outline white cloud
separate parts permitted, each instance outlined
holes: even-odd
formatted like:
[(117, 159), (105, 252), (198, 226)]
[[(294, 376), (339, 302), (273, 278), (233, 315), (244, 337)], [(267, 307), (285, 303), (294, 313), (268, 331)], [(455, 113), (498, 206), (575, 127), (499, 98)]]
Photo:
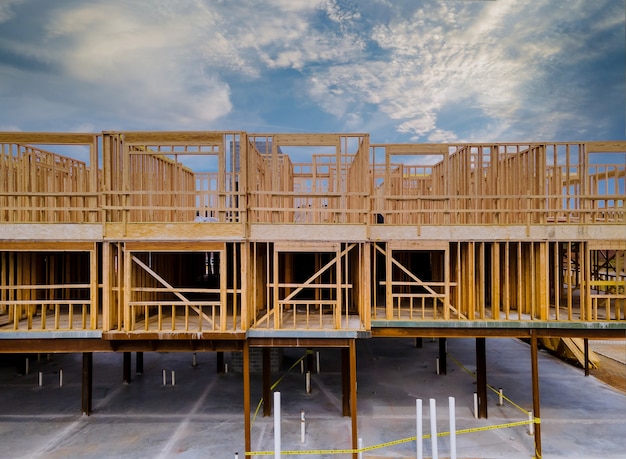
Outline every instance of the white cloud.
[[(338, 68), (321, 69), (315, 76), (316, 84), (312, 97), (323, 97), (324, 87), (341, 88), (348, 94), (372, 104), (392, 119), (397, 120), (396, 129), (417, 139), (426, 137), (430, 140), (456, 137), (450, 129), (441, 127), (445, 120), (441, 118), (446, 111), (463, 114), (470, 124), (475, 117), (491, 120), (490, 126), (473, 130), (472, 136), (493, 140), (515, 134), (518, 123), (548, 137), (555, 135), (573, 122), (584, 123), (583, 115), (573, 107), (573, 98), (580, 96), (568, 81), (563, 81), (559, 72), (566, 66), (592, 59), (605, 51), (591, 45), (596, 34), (623, 22), (623, 4), (620, 17), (616, 1), (590, 2), (582, 0), (560, 4), (547, 1), (516, 0), (491, 2), (465, 2), (426, 4), (408, 17), (397, 16), (387, 23), (373, 26), (370, 37), (385, 53), (375, 61), (347, 63)], [(557, 97), (550, 97), (546, 84), (560, 84)], [(538, 100), (543, 92), (550, 101)], [(600, 18), (589, 25), (588, 17)], [(571, 108), (568, 114), (560, 113), (565, 107)], [(342, 74), (349, 74), (351, 78), (342, 78)]]
[[(68, 127), (84, 124), (109, 129), (102, 120), (126, 128), (208, 129), (233, 115), (233, 90), (259, 80), (261, 87), (273, 87), (266, 80), (288, 74), (291, 79), (277, 99), (308, 103), (312, 101), (336, 119), (342, 128), (363, 131), (393, 125), (400, 137), (421, 140), (465, 138), (472, 140), (497, 140), (530, 131), (548, 136), (558, 135), (564, 126), (582, 124), (588, 120), (575, 102), (590, 99), (584, 84), (561, 79), (562, 72), (576, 63), (592, 62), (605, 52), (602, 31), (623, 29), (623, 2), (612, 0), (554, 2), (550, 0), (501, 0), (493, 2), (423, 2), (402, 4), (383, 0), (365, 3), (330, 0), (267, 0), (260, 8), (257, 1), (93, 0), (89, 2), (43, 2), (33, 25), (43, 28), (16, 36), (0, 28), (0, 50), (16, 57), (13, 68), (10, 62), (0, 62), (2, 102), (13, 102), (12, 115), (24, 114), (44, 120), (42, 108)], [(6, 0), (0, 7), (0, 23), (17, 24), (14, 14), (27, 8), (13, 8), (23, 0)], [(282, 120), (265, 120), (250, 107), (240, 107), (250, 120), (285, 125)], [(20, 102), (17, 93), (29, 98), (27, 103)], [(0, 119), (6, 125), (22, 123)]]
[(6, 22), (14, 18), (15, 14), (12, 8), (13, 6), (18, 5), (24, 2), (26, 0), (4, 0), (0, 5), (0, 23)]

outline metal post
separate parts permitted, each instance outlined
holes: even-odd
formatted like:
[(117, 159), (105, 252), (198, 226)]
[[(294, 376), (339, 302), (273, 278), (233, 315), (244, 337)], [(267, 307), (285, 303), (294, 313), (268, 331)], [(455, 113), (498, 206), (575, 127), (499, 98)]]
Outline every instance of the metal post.
[(430, 398), (430, 420), (432, 452), (432, 459), (438, 459), (437, 429), (436, 404), (435, 399)]
[(244, 430), (245, 452), (244, 454), (251, 451), (251, 430), (250, 407), (250, 379), (249, 356), (249, 348), (248, 341), (245, 339), (243, 349), (243, 386), (244, 408)]
[(342, 390), (342, 416), (350, 416), (350, 383), (349, 364), (349, 360), (350, 356), (348, 348), (341, 348), (341, 362)]
[(307, 370), (311, 372), (312, 374), (314, 371), (314, 357), (313, 350), (311, 349), (307, 349), (306, 354), (306, 364)]
[(263, 417), (271, 416), (272, 412), (271, 389), (271, 359), (270, 348), (265, 348), (265, 346), (262, 350), (262, 388), (263, 410)]
[(226, 373), (225, 362), (224, 356), (224, 352), (218, 350), (217, 355), (217, 373), (220, 374)]
[(274, 392), (274, 455), (275, 459), (280, 459), (281, 455), (281, 403), (280, 392)]
[[(356, 339), (350, 340), (349, 354), (350, 366), (349, 364), (350, 372), (350, 411), (351, 419), (352, 441), (352, 448), (357, 450), (358, 444), (358, 434), (357, 411), (357, 391), (356, 368)], [(353, 452), (353, 459), (357, 459), (357, 454)]]
[(423, 417), (422, 412), (422, 399), (416, 399), (416, 455), (417, 459), (423, 459), (423, 430), (422, 421)]
[(584, 344), (584, 360), (585, 376), (589, 376), (590, 372), (589, 371), (589, 346), (588, 339), (584, 338), (583, 342)]
[[(538, 342), (536, 330), (532, 330), (531, 335), (531, 364), (533, 395), (533, 412), (535, 417), (540, 419), (540, 404), (539, 385), (538, 362)], [(535, 455), (538, 459), (542, 457), (541, 438), (541, 433), (540, 424), (538, 423), (534, 425), (535, 451)]]
[(478, 414), (479, 418), (488, 418), (487, 407), (487, 379), (486, 372), (487, 374), (486, 363), (486, 338), (476, 338), (476, 360), (477, 384), (478, 406)]
[(82, 369), (82, 386), (81, 391), (82, 399), (81, 401), (83, 414), (90, 415), (92, 408), (92, 385), (93, 363), (93, 353), (83, 352)]
[(456, 433), (455, 410), (455, 397), (449, 397), (449, 416), (450, 448), (450, 459), (456, 459)]
[(447, 375), (447, 345), (446, 338), (439, 338), (439, 370), (438, 374)]
[(139, 375), (143, 374), (143, 352), (137, 352), (136, 355), (136, 374)]
[(478, 396), (476, 392), (474, 392), (473, 395), (474, 416), (475, 419), (478, 419), (479, 416), (478, 411)]
[(130, 383), (131, 379), (131, 353), (129, 352), (124, 352), (123, 355), (123, 383), (127, 384)]

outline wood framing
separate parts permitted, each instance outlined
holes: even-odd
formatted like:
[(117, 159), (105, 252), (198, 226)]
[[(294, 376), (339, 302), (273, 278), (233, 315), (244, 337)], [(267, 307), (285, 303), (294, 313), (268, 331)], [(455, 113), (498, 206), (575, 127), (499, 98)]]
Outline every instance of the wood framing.
[(437, 144), (373, 144), (366, 133), (250, 133), (234, 131), (156, 132), (107, 131), (100, 133), (0, 133), (0, 338), (87, 337), (116, 341), (164, 339), (222, 340), (292, 338), (349, 338), (424, 329), (422, 336), (455, 323), (472, 336), (519, 328), (556, 329), (563, 333), (598, 333), (600, 324), (613, 332), (626, 328), (625, 219), (626, 144), (622, 142), (556, 142)]

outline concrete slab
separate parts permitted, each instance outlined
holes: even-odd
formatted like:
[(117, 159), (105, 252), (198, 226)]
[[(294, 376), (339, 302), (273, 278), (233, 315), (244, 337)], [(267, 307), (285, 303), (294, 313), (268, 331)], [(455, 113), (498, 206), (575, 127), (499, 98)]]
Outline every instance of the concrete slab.
[[(108, 457), (131, 458), (233, 458), (236, 451), (244, 459), (243, 387), (241, 373), (216, 374), (216, 354), (199, 352), (195, 369), (189, 353), (145, 353), (143, 375), (134, 375), (130, 384), (122, 384), (122, 354), (94, 354), (93, 414), (89, 417), (80, 415), (81, 355), (57, 355), (48, 360), (31, 359), (29, 375), (19, 376), (4, 356), (0, 376), (0, 458), (99, 458)], [(506, 396), (517, 405), (497, 406), (498, 394), (489, 391), (489, 419), (474, 419), (473, 404), (475, 359), (473, 339), (448, 339), (448, 375), (436, 375), (437, 342), (424, 338), (422, 348), (415, 348), (413, 339), (378, 339), (360, 340), (357, 345), (359, 434), (365, 447), (415, 436), (415, 398), (424, 400), (424, 433), (429, 433), (429, 398), (437, 401), (438, 431), (448, 431), (448, 396), (455, 396), (457, 410), (456, 429), (473, 429), (525, 420), (532, 403), (529, 346), (515, 339), (487, 339), (487, 359), (488, 383), (495, 388), (502, 387)], [(626, 396), (545, 352), (539, 352), (543, 457), (568, 458), (621, 458), (626, 447)], [(350, 419), (341, 416), (341, 385), (340, 350), (323, 348), (320, 352), (321, 373), (312, 375), (312, 394), (306, 394), (304, 377), (298, 364), (289, 374), (271, 375), (274, 382), (284, 375), (275, 389), (281, 392), (283, 450), (320, 450), (349, 448), (351, 443)], [(457, 458), (532, 458), (534, 443), (526, 425), (464, 434), (457, 437)], [(261, 410), (252, 425), (252, 446), (255, 451), (273, 450), (273, 418), (263, 418)], [(416, 457), (415, 441), (364, 452), (364, 458)], [(285, 349), (283, 366), (285, 370), (305, 354), (305, 349)], [(253, 412), (261, 396), (261, 375), (252, 375), (251, 387)], [(438, 438), (439, 457), (450, 457), (449, 438)], [(300, 410), (306, 413), (306, 442), (300, 444)], [(351, 457), (321, 452), (305, 457)], [(430, 440), (424, 440), (424, 457), (431, 457)], [(38, 386), (38, 372), (43, 371), (43, 387)], [(171, 371), (175, 371), (177, 385), (171, 386)], [(59, 388), (59, 372), (62, 368), (64, 384)], [(163, 369), (167, 372), (168, 385), (163, 386)]]

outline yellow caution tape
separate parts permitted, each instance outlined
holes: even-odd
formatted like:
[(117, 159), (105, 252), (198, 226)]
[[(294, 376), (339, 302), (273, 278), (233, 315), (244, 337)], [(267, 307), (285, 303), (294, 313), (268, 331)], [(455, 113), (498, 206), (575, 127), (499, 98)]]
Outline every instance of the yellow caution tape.
[[(296, 367), (305, 357), (306, 356), (303, 356), (295, 362), (280, 378), (271, 385), (270, 390), (271, 390), (275, 389), (278, 385), (292, 369)], [(253, 425), (258, 413), (261, 406), (263, 402), (263, 398), (261, 398), (258, 403), (251, 422), (251, 426)]]
[[(286, 455), (343, 454), (351, 454), (369, 451), (397, 445), (418, 440), (416, 436), (406, 438), (392, 441), (356, 449), (338, 449), (281, 451), (281, 454)], [(456, 435), (485, 431), (514, 427), (532, 424), (540, 424), (540, 418), (535, 417), (531, 420), (527, 420), (495, 425), (456, 430)], [(272, 391), (292, 369), (303, 360), (305, 356), (301, 356), (271, 387)], [(253, 456), (257, 455), (262, 456), (274, 455), (275, 451), (259, 451), (255, 452), (246, 452), (244, 456)], [(451, 354), (447, 355), (462, 369), (475, 378), (476, 374), (465, 367), (456, 359)], [(526, 414), (531, 413), (526, 410), (502, 394), (502, 398)], [(254, 414), (252, 422), (253, 423), (264, 399), (261, 399)], [(449, 436), (451, 432), (440, 432), (436, 434), (439, 437)], [(489, 385), (486, 386), (499, 395), (500, 391)], [(426, 440), (431, 438), (431, 434), (426, 434), (421, 437)], [(312, 351), (307, 350), (307, 354)], [(536, 455), (537, 459), (541, 457)]]
[[(406, 438), (392, 441), (356, 449), (338, 449), (316, 450), (310, 450), (280, 451), (284, 455), (302, 455), (325, 454), (350, 454), (370, 451), (383, 448), (410, 442), (418, 440), (416, 436)], [(540, 419), (535, 417), (534, 419), (481, 427), (457, 430), (456, 435), (485, 431), (522, 426), (536, 423), (540, 424)], [(245, 456), (264, 455), (274, 455), (275, 451), (259, 451), (255, 452), (246, 452)], [(442, 437), (449, 436), (451, 432), (439, 432), (436, 437)], [(422, 436), (423, 439), (429, 439), (432, 437), (429, 433)]]
[[(475, 378), (476, 376), (474, 372), (472, 372), (465, 367), (456, 359), (450, 354), (447, 355), (462, 369)], [(514, 402), (510, 399), (503, 395), (502, 394), (502, 398), (526, 414), (530, 413), (529, 412)], [(491, 385), (487, 384), (487, 387), (500, 396), (499, 390), (497, 390)]]

